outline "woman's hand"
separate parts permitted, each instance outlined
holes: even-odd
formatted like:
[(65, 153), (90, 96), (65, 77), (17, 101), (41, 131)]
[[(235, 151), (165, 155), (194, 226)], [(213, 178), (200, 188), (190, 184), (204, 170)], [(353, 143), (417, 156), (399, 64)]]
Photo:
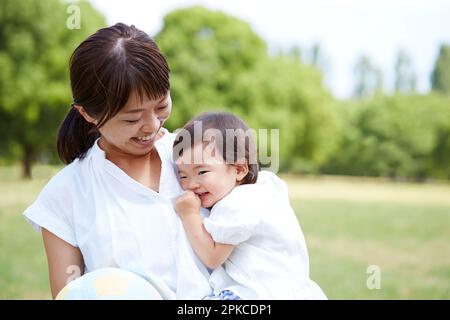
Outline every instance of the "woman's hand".
[(194, 192), (190, 191), (187, 191), (181, 195), (175, 202), (175, 209), (179, 216), (183, 219), (186, 215), (195, 214), (200, 214), (201, 201), (200, 199)]

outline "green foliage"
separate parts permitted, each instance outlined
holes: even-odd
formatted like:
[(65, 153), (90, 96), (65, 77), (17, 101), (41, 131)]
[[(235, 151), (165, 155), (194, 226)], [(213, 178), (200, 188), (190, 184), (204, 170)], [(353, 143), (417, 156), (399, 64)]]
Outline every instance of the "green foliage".
[[(252, 129), (269, 129), (269, 144), (266, 148), (260, 144), (260, 154), (275, 157), (276, 146), (270, 144), (270, 129), (279, 129), (279, 150), (280, 170), (293, 172), (343, 174), (418, 179), (448, 179), (450, 175), (450, 103), (448, 96), (431, 94), (423, 96), (414, 94), (415, 77), (407, 53), (399, 52), (395, 67), (396, 77), (396, 95), (389, 97), (383, 96), (381, 73), (366, 57), (361, 57), (355, 68), (355, 96), (366, 99), (336, 101), (324, 87), (320, 68), (323, 63), (318, 45), (314, 46), (309, 55), (300, 48), (293, 48), (284, 53), (269, 55), (266, 44), (247, 23), (224, 13), (196, 6), (171, 12), (164, 19), (163, 28), (155, 37), (171, 68), (171, 93), (175, 108), (167, 124), (168, 129), (173, 130), (182, 126), (196, 114), (209, 110), (229, 110), (241, 116)], [(86, 2), (76, 3), (81, 9), (81, 29), (67, 29), (68, 4), (55, 0), (30, 1), (26, 0), (12, 1), (0, 0), (0, 160), (0, 164), (8, 164), (19, 159), (28, 165), (37, 158), (51, 160), (55, 155), (54, 143), (58, 124), (66, 113), (70, 100), (68, 77), (68, 60), (75, 47), (91, 33), (104, 25), (104, 19)], [(432, 78), (434, 91), (447, 94), (450, 87), (450, 47), (443, 45)]]
[(446, 163), (450, 155), (448, 145), (448, 131), (450, 115), (450, 99), (432, 95), (424, 96), (414, 95), (397, 95), (392, 97), (379, 97), (363, 102), (356, 103), (343, 108), (346, 118), (347, 127), (345, 131), (341, 146), (331, 162), (324, 166), (323, 172), (368, 176), (383, 176), (399, 178), (412, 178), (422, 180), (426, 178), (440, 178), (447, 179), (450, 172)]
[(316, 170), (317, 166), (325, 162), (339, 141), (341, 126), (337, 112), (334, 107), (331, 95), (323, 88), (321, 75), (316, 68), (304, 65), (286, 55), (282, 55), (267, 60), (259, 65), (253, 72), (244, 74), (237, 78), (234, 86), (230, 93), (229, 108), (237, 113), (241, 113), (253, 128), (280, 128), (280, 154), (281, 168), (292, 171), (303, 172), (311, 172)]
[(0, 132), (2, 136), (0, 144), (2, 155), (15, 159), (20, 159), (28, 166), (36, 159), (43, 150), (54, 149), (57, 126), (67, 111), (67, 107), (70, 103), (70, 88), (68, 82), (68, 63), (70, 55), (78, 44), (82, 40), (94, 31), (105, 24), (103, 17), (91, 7), (89, 3), (83, 1), (78, 3), (81, 14), (81, 20), (80, 29), (68, 29), (66, 23), (69, 16), (67, 9), (68, 5), (57, 0), (44, 0), (34, 1), (22, 0), (14, 1), (0, 0), (0, 67), (2, 71), (0, 77)]
[(164, 27), (156, 37), (156, 41), (167, 58), (171, 69), (171, 78), (172, 96), (176, 110), (172, 116), (171, 121), (173, 127), (180, 126), (199, 111), (217, 107), (223, 107), (226, 103), (226, 98), (235, 78), (248, 70), (253, 69), (266, 54), (266, 45), (251, 29), (248, 24), (235, 18), (218, 11), (210, 11), (201, 7), (194, 7), (186, 9), (180, 9), (168, 14), (164, 19)]
[(432, 89), (440, 93), (448, 95), (450, 94), (450, 45), (442, 45), (440, 48), (439, 53), (432, 75), (431, 79), (432, 85)]

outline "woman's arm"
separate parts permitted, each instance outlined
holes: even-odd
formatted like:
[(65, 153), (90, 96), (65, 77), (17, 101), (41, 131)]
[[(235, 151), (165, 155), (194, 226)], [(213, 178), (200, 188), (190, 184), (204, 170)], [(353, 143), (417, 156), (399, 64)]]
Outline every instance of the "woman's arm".
[(71, 281), (82, 275), (84, 272), (84, 264), (81, 252), (78, 248), (71, 245), (42, 227), (42, 234), (48, 262), (50, 284), (53, 300), (61, 290), (64, 287)]
[(176, 201), (175, 208), (182, 221), (185, 231), (193, 249), (202, 262), (209, 268), (214, 269), (221, 265), (231, 254), (235, 246), (226, 244), (216, 243), (204, 227), (202, 218), (200, 214), (200, 199), (192, 191), (187, 191)]

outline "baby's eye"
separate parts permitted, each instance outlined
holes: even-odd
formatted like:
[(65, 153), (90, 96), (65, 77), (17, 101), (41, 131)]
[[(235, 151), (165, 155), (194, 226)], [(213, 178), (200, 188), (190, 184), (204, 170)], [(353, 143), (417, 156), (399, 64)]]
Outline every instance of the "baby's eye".
[(178, 178), (183, 179), (188, 178), (185, 176), (181, 176)]
[(199, 171), (198, 174), (201, 175), (202, 175), (208, 172), (209, 171), (203, 170), (201, 171)]

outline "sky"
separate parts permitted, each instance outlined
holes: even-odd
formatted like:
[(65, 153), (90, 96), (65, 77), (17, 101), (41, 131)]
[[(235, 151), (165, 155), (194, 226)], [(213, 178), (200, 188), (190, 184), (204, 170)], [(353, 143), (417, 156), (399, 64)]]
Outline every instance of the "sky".
[(266, 41), (271, 52), (296, 46), (308, 49), (316, 43), (320, 44), (325, 63), (325, 84), (337, 98), (347, 98), (351, 96), (355, 85), (353, 71), (356, 61), (363, 55), (368, 56), (374, 65), (382, 71), (385, 92), (392, 92), (394, 84), (394, 65), (399, 49), (405, 50), (410, 57), (417, 79), (417, 89), (421, 94), (430, 91), (430, 77), (441, 43), (450, 44), (450, 0), (318, 0), (310, 1), (288, 0), (150, 0), (89, 0), (95, 7), (104, 14), (109, 25), (119, 22), (132, 24), (154, 36), (162, 27), (162, 20), (165, 14), (178, 8), (200, 5), (216, 10), (221, 10), (229, 14), (247, 21), (258, 35)]

